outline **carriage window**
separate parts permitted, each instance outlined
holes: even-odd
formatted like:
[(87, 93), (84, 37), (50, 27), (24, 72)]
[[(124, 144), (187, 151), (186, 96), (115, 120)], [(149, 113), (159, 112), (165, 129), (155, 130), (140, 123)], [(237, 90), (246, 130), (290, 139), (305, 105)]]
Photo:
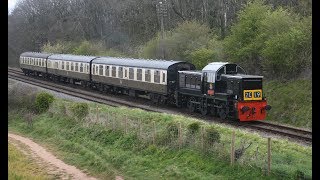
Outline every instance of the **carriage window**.
[(72, 61), (70, 64), (71, 71), (74, 71), (74, 63)]
[(98, 71), (99, 65), (96, 65), (95, 68), (95, 74), (98, 75), (99, 75), (99, 72)]
[(64, 69), (64, 62), (62, 62), (62, 69)]
[(48, 62), (48, 67), (51, 68), (51, 61), (49, 59), (48, 61), (47, 64)]
[(142, 69), (137, 69), (137, 80), (140, 80), (141, 82), (142, 78)]
[(58, 62), (55, 62), (55, 68), (58, 69)]
[(166, 73), (164, 72), (162, 72), (162, 82), (165, 83), (166, 81)]
[(83, 63), (80, 63), (80, 72), (83, 72)]
[(75, 71), (79, 71), (78, 68), (79, 70), (78, 66), (78, 63), (75, 63)]
[(89, 65), (87, 63), (86, 68), (87, 66), (86, 70), (87, 68), (87, 74), (89, 71)]
[(112, 68), (112, 77), (116, 77), (116, 71), (117, 73), (116, 68), (114, 65)]
[(133, 68), (129, 68), (129, 79), (134, 79), (134, 69)]
[(99, 65), (99, 75), (103, 75), (103, 65)]
[(119, 67), (118, 70), (118, 74), (119, 78), (123, 78), (123, 67)]
[(126, 67), (124, 70), (124, 78), (127, 78), (128, 76), (128, 69)]
[(110, 67), (111, 66), (105, 66), (105, 76), (109, 76), (110, 72), (110, 69), (109, 71)]
[(151, 75), (150, 70), (146, 70), (145, 73), (145, 80), (146, 82), (150, 82), (150, 79)]
[(154, 72), (154, 82), (156, 83), (160, 83), (160, 71), (156, 70)]
[(191, 84), (190, 86), (190, 79), (191, 81), (190, 76), (187, 76), (186, 74), (185, 79), (185, 84), (186, 82), (185, 87), (186, 87), (190, 88)]
[(85, 64), (83, 64), (83, 72), (86, 72), (87, 65)]
[(70, 67), (69, 64), (71, 62), (66, 62), (66, 70), (70, 70), (69, 67)]
[(94, 72), (95, 68), (95, 65), (92, 65), (91, 70), (93, 75), (95, 74), (95, 70)]

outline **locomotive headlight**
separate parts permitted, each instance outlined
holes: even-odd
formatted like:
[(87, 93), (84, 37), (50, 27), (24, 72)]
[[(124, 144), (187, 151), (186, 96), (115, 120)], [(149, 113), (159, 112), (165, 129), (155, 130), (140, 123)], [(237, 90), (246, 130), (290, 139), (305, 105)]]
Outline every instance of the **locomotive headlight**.
[(249, 110), (250, 108), (247, 106), (245, 106), (241, 108), (241, 110), (243, 113)]

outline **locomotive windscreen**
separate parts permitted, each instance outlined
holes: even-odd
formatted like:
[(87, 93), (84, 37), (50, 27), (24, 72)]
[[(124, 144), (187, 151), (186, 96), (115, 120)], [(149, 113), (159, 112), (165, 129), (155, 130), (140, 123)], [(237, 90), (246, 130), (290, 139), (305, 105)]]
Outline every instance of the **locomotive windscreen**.
[(243, 79), (243, 86), (242, 84), (243, 90), (261, 89), (262, 89), (262, 79)]

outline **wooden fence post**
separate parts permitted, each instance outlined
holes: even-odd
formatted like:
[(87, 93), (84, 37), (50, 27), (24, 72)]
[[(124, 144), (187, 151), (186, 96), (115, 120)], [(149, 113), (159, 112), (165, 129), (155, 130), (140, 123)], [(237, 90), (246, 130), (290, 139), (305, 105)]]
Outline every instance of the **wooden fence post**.
[(271, 169), (271, 139), (272, 138), (268, 137), (268, 175), (270, 175)]
[(127, 134), (127, 115), (125, 115), (125, 134)]
[(141, 138), (141, 119), (139, 119), (139, 123), (138, 126), (139, 126), (138, 129), (139, 127), (138, 134), (139, 138)]
[(178, 136), (179, 140), (179, 150), (181, 148), (182, 144), (182, 135), (181, 122), (179, 122)]
[(233, 129), (232, 136), (231, 146), (231, 150), (230, 154), (231, 152), (230, 156), (231, 160), (231, 165), (235, 164), (234, 163), (234, 155), (235, 147), (234, 149), (235, 139), (235, 132)]
[(112, 121), (112, 129), (114, 132), (115, 128), (115, 116), (112, 112), (112, 119), (111, 117)]
[(155, 125), (155, 121), (153, 121), (153, 143), (155, 146), (155, 138), (156, 132)]
[(204, 128), (205, 127), (201, 126), (201, 147), (203, 151), (204, 149)]
[(97, 103), (96, 110), (96, 122), (99, 122), (99, 108)]

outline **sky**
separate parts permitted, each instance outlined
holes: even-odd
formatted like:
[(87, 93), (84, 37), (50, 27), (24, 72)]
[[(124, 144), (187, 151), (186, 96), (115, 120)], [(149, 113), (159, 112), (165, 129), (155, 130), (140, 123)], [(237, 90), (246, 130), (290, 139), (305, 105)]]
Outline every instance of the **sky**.
[(10, 14), (13, 9), (15, 5), (17, 0), (8, 0), (8, 10)]

